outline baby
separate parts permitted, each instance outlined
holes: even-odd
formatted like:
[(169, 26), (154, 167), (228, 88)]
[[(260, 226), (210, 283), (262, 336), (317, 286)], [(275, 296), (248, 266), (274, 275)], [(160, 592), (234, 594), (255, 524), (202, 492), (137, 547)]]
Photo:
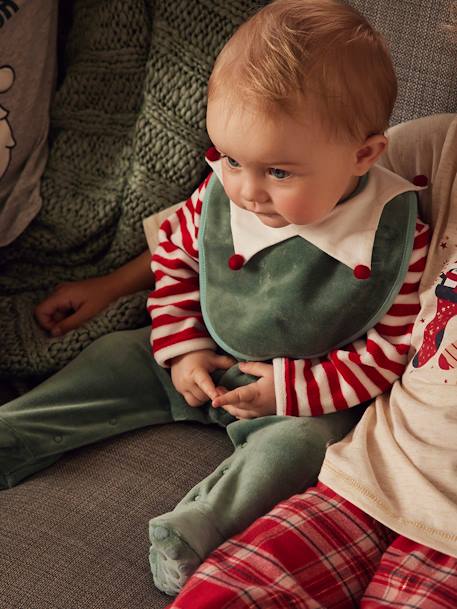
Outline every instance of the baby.
[[(207, 128), (214, 146), (206, 155), (213, 172), (177, 212), (163, 223), (152, 262), (156, 285), (147, 302), (152, 318), (152, 344), (156, 361), (171, 371), (172, 385), (192, 408), (210, 403), (220, 421), (227, 422), (227, 413), (240, 420), (227, 428), (236, 448), (234, 455), (198, 489), (194, 489), (172, 513), (151, 520), (151, 564), (156, 583), (167, 592), (175, 590), (213, 543), (235, 529), (240, 530), (269, 497), (278, 497), (278, 487), (298, 469), (297, 485), (309, 484), (327, 444), (336, 441), (357, 418), (348, 419), (349, 409), (388, 389), (404, 368), (412, 322), (419, 309), (415, 263), (424, 257), (427, 246), (427, 227), (416, 219), (416, 186), (374, 165), (388, 144), (384, 134), (396, 95), (396, 80), (389, 55), (379, 36), (355, 10), (335, 0), (277, 0), (260, 11), (238, 30), (219, 55), (209, 82)], [(257, 378), (227, 391), (228, 375), (215, 379), (212, 373), (231, 364), (221, 350), (239, 361), (239, 371)], [(249, 456), (239, 449), (248, 438)]]

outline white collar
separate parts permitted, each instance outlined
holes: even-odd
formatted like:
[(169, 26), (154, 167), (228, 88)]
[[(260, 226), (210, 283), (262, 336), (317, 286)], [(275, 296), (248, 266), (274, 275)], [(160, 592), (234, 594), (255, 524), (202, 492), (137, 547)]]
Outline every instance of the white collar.
[[(318, 222), (304, 226), (290, 225), (280, 228), (267, 227), (253, 213), (239, 208), (230, 200), (231, 228), (235, 254), (241, 255), (246, 262), (260, 251), (295, 236), (299, 236), (313, 244), (321, 250), (352, 269), (361, 265), (370, 269), (373, 246), (376, 232), (384, 206), (396, 196), (406, 191), (417, 191), (424, 190), (381, 166), (375, 166), (369, 171), (367, 184), (363, 190), (340, 205), (336, 206), (328, 216)], [(207, 158), (207, 161), (223, 186), (221, 160), (212, 161)]]

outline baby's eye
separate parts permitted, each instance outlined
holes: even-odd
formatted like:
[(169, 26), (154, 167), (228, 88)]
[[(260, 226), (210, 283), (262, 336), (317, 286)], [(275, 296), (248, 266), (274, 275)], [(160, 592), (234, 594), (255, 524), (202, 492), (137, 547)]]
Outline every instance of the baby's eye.
[(283, 180), (287, 178), (291, 175), (288, 171), (276, 168), (269, 168), (268, 171), (271, 176), (278, 180)]
[(240, 165), (236, 160), (232, 158), (227, 156), (226, 159), (227, 164), (232, 168), (239, 168), (240, 166)]

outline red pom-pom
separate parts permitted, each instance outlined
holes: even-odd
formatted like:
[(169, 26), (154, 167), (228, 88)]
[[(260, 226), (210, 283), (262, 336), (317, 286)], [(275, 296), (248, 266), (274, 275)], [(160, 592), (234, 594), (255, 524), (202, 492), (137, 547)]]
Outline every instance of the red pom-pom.
[(368, 267), (364, 265), (358, 265), (354, 268), (353, 272), (354, 276), (358, 279), (364, 280), (370, 278), (371, 276), (371, 269)]
[(415, 176), (412, 181), (412, 182), (415, 186), (422, 187), (426, 187), (428, 184), (428, 178), (424, 175), (420, 174), (420, 175)]
[(230, 257), (228, 261), (228, 265), (231, 270), (239, 270), (243, 267), (245, 260), (245, 259), (242, 255), (238, 254), (235, 254)]
[(206, 152), (206, 158), (210, 161), (214, 162), (220, 159), (220, 154), (215, 147), (210, 147)]

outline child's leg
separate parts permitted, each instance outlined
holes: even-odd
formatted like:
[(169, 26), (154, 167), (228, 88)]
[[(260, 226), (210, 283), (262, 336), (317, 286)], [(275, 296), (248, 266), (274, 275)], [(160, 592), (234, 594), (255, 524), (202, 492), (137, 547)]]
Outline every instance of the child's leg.
[(318, 486), (279, 504), (266, 516), (259, 519), (244, 532), (225, 543), (213, 553), (193, 575), (169, 609), (212, 609), (216, 607), (229, 607), (233, 609), (282, 609), (289, 606), (304, 609), (355, 609), (380, 561), (383, 553), (395, 534), (323, 485)]
[(27, 476), (56, 461), (63, 453), (75, 448), (134, 429), (175, 420), (195, 420), (205, 423), (216, 421), (216, 413), (204, 408), (189, 408), (181, 397), (174, 391), (168, 374), (156, 365), (151, 354), (149, 340), (150, 328), (114, 333), (97, 340), (62, 370), (30, 392), (11, 402), (0, 407), (0, 488), (7, 488), (14, 485)]
[(225, 540), (244, 529), (282, 500), (305, 489), (316, 481), (328, 443), (338, 441), (350, 431), (361, 415), (363, 407), (319, 417), (285, 417), (273, 416), (234, 422), (228, 426), (228, 432), (235, 448), (234, 453), (184, 498), (173, 511), (150, 520), (150, 538), (151, 542), (150, 561), (154, 580), (157, 587), (169, 594), (177, 594), (190, 574), (213, 550)]
[(457, 605), (457, 559), (444, 554), (401, 536), (399, 536), (386, 551), (376, 572), (368, 587), (360, 604), (360, 609), (377, 609), (389, 607), (424, 609), (455, 609)]

